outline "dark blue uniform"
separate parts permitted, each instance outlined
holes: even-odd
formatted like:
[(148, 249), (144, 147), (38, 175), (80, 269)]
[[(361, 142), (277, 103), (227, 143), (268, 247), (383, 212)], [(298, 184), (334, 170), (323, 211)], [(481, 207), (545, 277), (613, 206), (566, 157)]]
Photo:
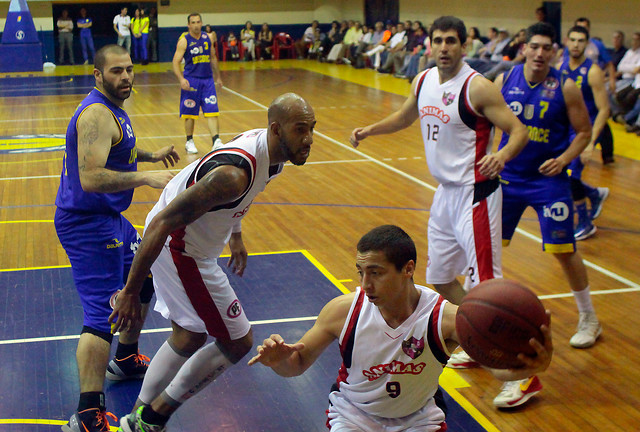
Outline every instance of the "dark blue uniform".
[(187, 41), (187, 47), (184, 55), (185, 65), (183, 76), (188, 80), (191, 88), (189, 91), (181, 90), (181, 95), (180, 114), (182, 118), (198, 118), (201, 106), (205, 117), (219, 116), (219, 111), (212, 68), (211, 67), (212, 43), (207, 33), (202, 32), (199, 39), (196, 39), (187, 32), (182, 35)]
[[(573, 232), (573, 206), (570, 185), (566, 172), (553, 177), (542, 176), (537, 169), (548, 159), (556, 158), (570, 146), (569, 135), (570, 123), (562, 90), (563, 80), (560, 72), (553, 68), (542, 82), (532, 85), (524, 78), (524, 65), (518, 65), (505, 75), (502, 90), (503, 97), (520, 121), (527, 127), (529, 134), (529, 142), (518, 156), (506, 164), (501, 176), (505, 183), (503, 187), (503, 241), (510, 241), (524, 210), (529, 206), (533, 207), (537, 212), (543, 240), (543, 250), (554, 253), (575, 251), (575, 242)], [(499, 148), (505, 147), (509, 137), (504, 133)]]
[(77, 123), (79, 118), (90, 105), (99, 104), (106, 106), (111, 112), (121, 131), (121, 139), (112, 146), (104, 168), (116, 171), (128, 172), (137, 171), (137, 157), (136, 140), (129, 118), (123, 109), (115, 105), (95, 87), (77, 108), (69, 124), (66, 135), (66, 147), (60, 184), (56, 199), (55, 227), (60, 241), (70, 260), (75, 284), (80, 296), (84, 311), (84, 325), (102, 332), (110, 333), (110, 326), (107, 320), (111, 312), (110, 300), (126, 281), (134, 253), (140, 241), (140, 237), (135, 229), (120, 213), (128, 208), (132, 200), (133, 189), (114, 193), (103, 193), (85, 192), (82, 188), (79, 176)]

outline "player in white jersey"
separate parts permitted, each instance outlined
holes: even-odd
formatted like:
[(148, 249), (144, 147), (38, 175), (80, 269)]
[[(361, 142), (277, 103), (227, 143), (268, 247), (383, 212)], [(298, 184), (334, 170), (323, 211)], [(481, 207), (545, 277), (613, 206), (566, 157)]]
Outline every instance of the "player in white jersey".
[[(428, 255), (427, 282), (434, 285), (437, 291), (453, 303), (459, 304), (467, 290), (482, 281), (501, 276), (501, 191), (498, 177), (505, 164), (519, 153), (528, 141), (527, 130), (509, 109), (498, 89), (489, 81), (471, 69), (462, 59), (466, 44), (466, 29), (462, 21), (455, 17), (445, 16), (435, 20), (430, 31), (432, 50), (437, 67), (424, 71), (413, 80), (409, 97), (399, 110), (375, 124), (353, 130), (350, 140), (355, 147), (367, 136), (393, 133), (408, 127), (416, 120), (420, 121), (429, 170), (439, 183), (432, 206), (428, 227)], [(495, 154), (491, 153), (493, 130), (494, 125), (510, 135), (509, 144)], [(467, 277), (464, 289), (455, 277), (462, 274)]]
[[(170, 416), (179, 406), (239, 360), (251, 349), (253, 342), (250, 324), (226, 276), (215, 262), (228, 241), (231, 252), (229, 263), (235, 273), (242, 277), (248, 255), (241, 236), (241, 221), (255, 197), (275, 175), (279, 174), (287, 160), (298, 166), (304, 164), (309, 156), (316, 121), (312, 107), (298, 95), (289, 93), (276, 98), (268, 109), (269, 128), (247, 131), (183, 169), (165, 188), (158, 202), (147, 218), (144, 235), (131, 268), (126, 286), (119, 295), (110, 320), (115, 320), (114, 331), (128, 327), (140, 320), (140, 305), (137, 297), (143, 278), (152, 268), (157, 297), (156, 309), (172, 322), (173, 333), (152, 359), (134, 410), (121, 420), (121, 429), (127, 432), (163, 432)], [(209, 335), (216, 338), (216, 342), (204, 345)]]
[[(258, 354), (249, 361), (250, 365), (260, 362), (270, 367), (280, 375), (288, 377), (302, 374), (334, 340), (338, 339), (342, 360), (337, 382), (329, 396), (328, 425), (333, 432), (360, 431), (446, 431), (445, 414), (436, 401), (439, 377), (451, 351), (458, 345), (455, 323), (457, 307), (429, 288), (415, 285), (413, 281), (416, 259), (416, 249), (412, 240), (399, 226), (385, 225), (373, 229), (358, 242), (356, 263), (361, 285), (356, 292), (337, 297), (325, 305), (313, 327), (295, 344), (286, 344), (280, 335), (272, 335), (257, 348)], [(500, 380), (525, 375), (533, 370), (545, 370), (550, 362), (553, 349), (550, 330), (544, 326), (545, 344), (532, 339), (531, 344), (536, 350), (537, 358), (520, 357), (526, 365), (525, 369), (492, 371)]]

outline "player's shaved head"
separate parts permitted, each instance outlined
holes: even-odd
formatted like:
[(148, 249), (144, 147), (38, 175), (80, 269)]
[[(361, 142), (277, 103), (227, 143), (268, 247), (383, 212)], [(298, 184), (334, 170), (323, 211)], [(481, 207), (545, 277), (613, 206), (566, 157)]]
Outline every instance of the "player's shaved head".
[(286, 93), (273, 100), (268, 109), (268, 123), (276, 122), (283, 124), (295, 114), (309, 114), (313, 115), (313, 110), (308, 102), (300, 96), (294, 93)]
[(129, 54), (127, 50), (123, 47), (115, 44), (111, 44), (103, 47), (97, 51), (95, 56), (94, 63), (94, 68), (99, 70), (102, 73), (104, 73), (104, 68), (107, 62), (107, 55), (112, 54), (118, 55)]

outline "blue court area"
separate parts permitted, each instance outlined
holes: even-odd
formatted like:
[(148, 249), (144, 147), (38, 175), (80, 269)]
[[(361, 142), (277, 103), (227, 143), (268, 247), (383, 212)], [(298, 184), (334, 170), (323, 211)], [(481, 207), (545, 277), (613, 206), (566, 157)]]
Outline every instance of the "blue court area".
[[(59, 431), (76, 407), (79, 388), (75, 357), (76, 339), (82, 324), (82, 310), (72, 281), (70, 267), (59, 268), (0, 272), (0, 432)], [(222, 431), (226, 432), (283, 431), (300, 432), (325, 431), (327, 397), (341, 362), (336, 342), (320, 358), (303, 376), (284, 379), (261, 365), (247, 367), (245, 359), (185, 404), (169, 422), (169, 431)], [(305, 252), (251, 255), (244, 277), (229, 276), (253, 326), (255, 342), (261, 341), (273, 333), (280, 333), (286, 341), (295, 342), (308, 330), (324, 304), (341, 293), (325, 271)], [(129, 412), (138, 394), (140, 382), (111, 383), (107, 381), (106, 392), (107, 409), (119, 417)], [(151, 312), (140, 340), (141, 353), (152, 356), (168, 336), (168, 322), (155, 312)], [(476, 421), (445, 393), (448, 410), (447, 422), (451, 431), (468, 432), (484, 431)], [(221, 265), (226, 264), (226, 258), (221, 258)]]
[(0, 78), (0, 97), (15, 97), (36, 96), (59, 95), (86, 94), (95, 86), (95, 80), (93, 75), (73, 75), (69, 76), (44, 76), (12, 77)]

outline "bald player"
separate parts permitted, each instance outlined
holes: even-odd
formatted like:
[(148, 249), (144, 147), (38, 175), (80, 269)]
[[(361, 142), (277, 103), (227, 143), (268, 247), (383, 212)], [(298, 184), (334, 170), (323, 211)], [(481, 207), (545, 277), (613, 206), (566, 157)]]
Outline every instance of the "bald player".
[[(256, 195), (264, 189), (267, 183), (281, 172), (285, 162), (290, 161), (295, 165), (303, 165), (309, 157), (316, 121), (313, 109), (304, 99), (292, 92), (277, 97), (268, 108), (268, 128), (247, 131), (183, 169), (165, 188), (158, 202), (147, 217), (144, 236), (132, 265), (127, 284), (119, 296), (110, 319), (120, 331), (136, 325), (141, 320), (139, 294), (145, 277), (152, 268), (157, 298), (155, 309), (171, 322), (173, 330), (170, 337), (155, 355), (150, 365), (133, 412), (121, 419), (121, 431), (164, 431), (166, 422), (182, 403), (202, 389), (249, 352), (253, 343), (250, 324), (226, 276), (217, 264), (217, 259), (228, 241), (231, 253), (228, 265), (241, 277), (246, 266), (247, 254), (241, 235), (241, 222)], [(205, 345), (208, 335), (216, 338), (215, 342)]]

